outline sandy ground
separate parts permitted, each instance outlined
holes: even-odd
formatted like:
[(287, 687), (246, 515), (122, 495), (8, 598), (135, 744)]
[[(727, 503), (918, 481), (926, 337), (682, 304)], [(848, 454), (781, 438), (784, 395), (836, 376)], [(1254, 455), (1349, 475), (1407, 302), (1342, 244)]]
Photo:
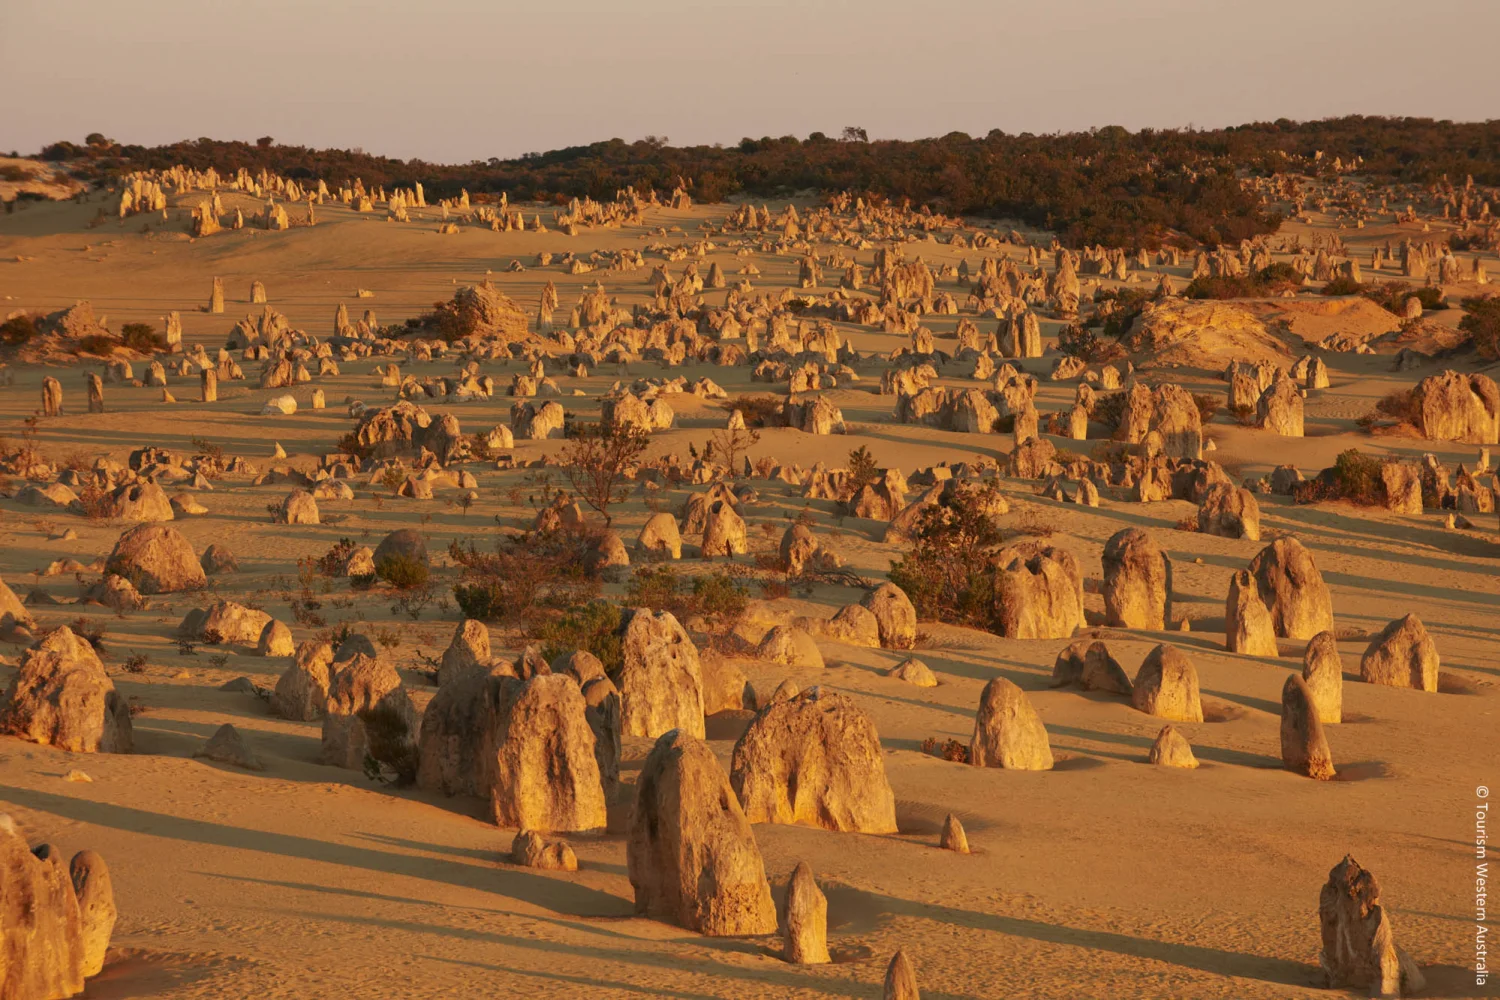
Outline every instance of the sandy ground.
[[(766, 824), (754, 829), (777, 897), (796, 862), (808, 861), (829, 896), (832, 966), (791, 967), (768, 953), (774, 939), (711, 939), (634, 916), (621, 835), (572, 836), (581, 871), (549, 874), (503, 864), (512, 834), (484, 821), (482, 803), (383, 788), (352, 772), (318, 765), (319, 725), (276, 720), (256, 697), (217, 690), (241, 674), (269, 687), (288, 663), (240, 652), (182, 657), (169, 637), (194, 599), (174, 594), (128, 617), (71, 605), (34, 608), (43, 628), (88, 616), (106, 630), (107, 665), (119, 689), (138, 704), (136, 754), (82, 756), (0, 739), (0, 802), (33, 841), (97, 850), (110, 862), (120, 914), (110, 961), (87, 997), (878, 997), (886, 960), (899, 947), (913, 955), (925, 997), (947, 1000), (1010, 997), (1317, 997), (1317, 896), (1328, 871), (1347, 852), (1378, 875), (1399, 943), (1425, 967), (1431, 997), (1490, 996), (1472, 983), (1474, 787), (1500, 779), (1496, 718), (1500, 540), (1491, 515), (1473, 532), (1448, 531), (1437, 513), (1412, 518), (1332, 503), (1309, 508), (1262, 496), (1263, 531), (1295, 533), (1312, 551), (1332, 591), (1346, 669), (1345, 722), (1328, 729), (1339, 781), (1311, 782), (1279, 767), (1279, 693), (1303, 646), (1286, 640), (1275, 660), (1223, 652), (1224, 592), (1261, 544), (1176, 531), (1188, 502), (1077, 507), (1035, 497), (1034, 484), (1008, 479), (1006, 527), (1048, 528), (1097, 581), (1103, 542), (1123, 526), (1147, 527), (1174, 559), (1177, 607), (1193, 628), (1169, 636), (1109, 629), (1110, 647), (1129, 673), (1164, 638), (1182, 646), (1198, 665), (1209, 722), (1181, 725), (1203, 766), (1181, 772), (1144, 763), (1161, 723), (1116, 700), (1047, 687), (1062, 640), (1018, 641), (927, 622), (919, 655), (942, 682), (922, 690), (882, 675), (906, 654), (821, 642), (827, 669), (793, 677), (852, 694), (878, 725), (902, 832), (874, 837)], [(32, 206), (0, 219), (0, 314), (91, 300), (113, 328), (182, 310), (186, 343), (218, 348), (260, 279), (294, 326), (329, 335), (338, 302), (398, 322), (486, 275), (531, 310), (546, 279), (557, 281), (564, 312), (596, 278), (626, 304), (644, 299), (649, 270), (568, 276), (555, 266), (506, 274), (511, 259), (685, 240), (723, 208), (652, 212), (648, 224), (683, 228), (659, 238), (637, 229), (506, 235), (475, 227), (441, 237), (431, 219), (398, 225), (328, 207), (314, 229), (227, 232), (201, 241), (162, 231), (159, 215), (88, 226), (103, 200)], [(379, 499), (364, 485), (352, 502), (322, 502), (323, 526), (274, 526), (264, 511), (288, 491), (229, 476), (198, 497), (210, 513), (175, 524), (195, 546), (228, 544), (243, 572), (216, 580), (221, 597), (251, 597), (291, 624), (285, 597), (299, 557), (320, 555), (342, 536), (373, 543), (394, 527), (421, 527), (432, 550), (527, 520), (524, 473), (473, 465), (482, 499), (464, 513), (446, 488), (429, 501)], [(41, 423), (38, 444), (51, 458), (115, 456), (146, 443), (185, 451), (200, 437), (264, 466), (276, 441), (304, 468), (350, 428), (341, 400), (388, 401), (366, 361), (322, 381), (331, 408), (275, 418), (258, 415), (268, 391), (226, 384), (216, 405), (197, 403), (196, 379), (170, 378), (180, 403), (163, 406), (159, 390), (106, 385), (107, 413), (83, 411), (83, 368), (61, 371), (68, 415)], [(1333, 355), (1331, 388), (1309, 394), (1306, 438), (1285, 439), (1217, 417), (1208, 429), (1230, 474), (1253, 477), (1289, 461), (1311, 475), (1346, 448), (1473, 463), (1474, 447), (1362, 435), (1353, 424), (1379, 397), (1425, 372), (1392, 373), (1389, 356)], [(957, 434), (895, 423), (871, 362), (859, 387), (833, 392), (852, 434), (820, 438), (785, 429), (766, 432), (750, 454), (839, 467), (858, 444), (903, 470), (1008, 452), (1009, 436)], [(1059, 764), (1045, 773), (973, 769), (922, 753), (924, 738), (968, 740), (981, 687), (997, 675), (1026, 688), (1048, 729)], [(0, 575), (23, 596), (34, 585), (66, 601), (80, 593), (74, 577), (30, 575), (67, 556), (87, 563), (108, 553), (122, 526), (0, 501)], [(865, 576), (879, 578), (896, 554), (879, 523), (843, 518), (781, 484), (758, 484), (761, 499), (745, 512), (757, 545), (768, 550), (791, 517), (810, 505), (820, 538)], [(1442, 691), (1430, 695), (1358, 683), (1363, 637), (1412, 610), (1428, 625), (1443, 657)], [(361, 617), (400, 636), (394, 655), (408, 669), (445, 647), (458, 611), (433, 605), (415, 621), (338, 583), (322, 609), (330, 623)], [(190, 757), (222, 721), (244, 731), (268, 769), (254, 774)], [(653, 451), (701, 445), (725, 417), (720, 405), (673, 398), (681, 426), (653, 437)], [(15, 442), (47, 371), (21, 367), (0, 394), (0, 432)], [(828, 586), (758, 607), (751, 639), (775, 616), (829, 612), (859, 593)], [(708, 376), (733, 393), (753, 391), (748, 370), (690, 364), (669, 372), (638, 364), (628, 374)], [(453, 406), (466, 433), (506, 422), (510, 398)], [(777, 291), (796, 279), (796, 258), (757, 254), (759, 290)], [(559, 381), (588, 395), (562, 402), (589, 416), (619, 372)], [(963, 857), (934, 848), (946, 812), (960, 815), (976, 853)], [(890, 352), (907, 338), (844, 325), (860, 352)], [(726, 762), (743, 719), (710, 719), (712, 745)], [(1043, 412), (1071, 402), (1074, 383), (1051, 383), (1038, 361)], [(935, 264), (984, 254), (921, 242), (906, 249)], [(628, 543), (651, 510), (634, 498), (616, 521)], [(226, 315), (200, 314), (213, 275), (226, 279)], [(1213, 373), (1181, 371), (1175, 376), (1194, 392), (1224, 393)], [(771, 691), (787, 669), (751, 663), (756, 689)], [(628, 743), (623, 779), (633, 781), (648, 744)], [(1314, 340), (1339, 327), (1321, 315), (1297, 333)], [(1376, 226), (1345, 237), (1367, 246), (1398, 231)], [(514, 450), (523, 460), (559, 447), (529, 441)], [(713, 255), (733, 280), (741, 262), (725, 249)], [(420, 377), (452, 370), (437, 362), (408, 368)], [(148, 658), (143, 674), (123, 668), (132, 653)], [(486, 368), (505, 385), (517, 363)], [(93, 783), (62, 781), (71, 768), (85, 769)], [(406, 669), (419, 700), (432, 691)], [(939, 335), (957, 318), (930, 317)], [(0, 645), (8, 666), (22, 647)]]

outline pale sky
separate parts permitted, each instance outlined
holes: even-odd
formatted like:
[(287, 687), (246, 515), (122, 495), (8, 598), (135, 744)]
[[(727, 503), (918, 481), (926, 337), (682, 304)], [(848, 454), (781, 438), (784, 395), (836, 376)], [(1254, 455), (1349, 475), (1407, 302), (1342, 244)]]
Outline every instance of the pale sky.
[(1478, 120), (1500, 117), (1500, 0), (1448, 0), (1436, 5), (1408, 0), (949, 0), (690, 0), (489, 0), (0, 0), (0, 150), (33, 153), (50, 141), (100, 132), (123, 142), (154, 144), (203, 137), (250, 140), (268, 134), (283, 142), (453, 163), (604, 140), (665, 134), (674, 143), (736, 143), (742, 136), (836, 134), (846, 125), (865, 127), (873, 138), (916, 138), (960, 131), (1052, 132), (1100, 126), (1209, 127), (1280, 118), (1306, 119), (1354, 113)]

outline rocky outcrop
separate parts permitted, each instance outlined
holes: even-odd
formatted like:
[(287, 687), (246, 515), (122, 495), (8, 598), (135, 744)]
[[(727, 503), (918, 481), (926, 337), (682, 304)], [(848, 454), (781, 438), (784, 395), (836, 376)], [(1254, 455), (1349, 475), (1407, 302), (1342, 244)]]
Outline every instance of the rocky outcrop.
[(1335, 776), (1335, 771), (1314, 698), (1302, 677), (1296, 673), (1288, 675), (1283, 687), (1280, 732), (1282, 757), (1285, 768), (1294, 773), (1320, 780), (1328, 780)]
[(130, 753), (134, 739), (127, 701), (119, 695), (92, 646), (63, 625), (42, 638), (23, 653), (18, 670), (0, 700), (0, 732), (32, 742), (78, 753)]
[(894, 799), (886, 774), (878, 735), (868, 716), (849, 697), (815, 688), (762, 710), (736, 743), (732, 756), (731, 783), (749, 821), (808, 825), (836, 831), (891, 833), (896, 831)]
[(1111, 655), (1105, 642), (1101, 640), (1080, 639), (1067, 646), (1055, 660), (1051, 682), (1054, 687), (1075, 686), (1083, 690), (1095, 690), (1129, 696), (1133, 689), (1132, 682), (1116, 659)]
[(823, 964), (831, 961), (827, 945), (827, 899), (817, 885), (810, 867), (804, 862), (799, 862), (789, 880), (784, 903), (781, 912), (781, 925), (784, 935), (783, 957), (791, 964)]
[(1440, 660), (1435, 643), (1416, 614), (1408, 614), (1389, 623), (1369, 645), (1361, 660), (1361, 679), (1368, 683), (1433, 692), (1438, 690)]
[(991, 630), (1009, 639), (1051, 639), (1071, 637), (1078, 626), (1084, 623), (1082, 570), (1075, 556), (1066, 550), (1041, 543), (1026, 542), (1003, 549), (997, 558), (991, 622)]
[(621, 700), (621, 720), (624, 735), (656, 738), (674, 728), (701, 739), (705, 734), (702, 689), (702, 672), (697, 648), (670, 612), (636, 608), (625, 628), (622, 639), (623, 664), (619, 677)]
[(1280, 655), (1271, 614), (1261, 599), (1259, 590), (1248, 570), (1240, 570), (1231, 577), (1225, 607), (1225, 646), (1228, 651), (1255, 656), (1274, 657)]
[(575, 681), (564, 675), (538, 675), (523, 683), (503, 681), (495, 728), (496, 763), (491, 802), (496, 825), (548, 831), (577, 831), (601, 829), (606, 825), (605, 800), (595, 752), (595, 736), (585, 716), (586, 703)]
[[(323, 763), (361, 771), (368, 753), (376, 759), (404, 754), (416, 755), (417, 713), (394, 668), (385, 662), (358, 652), (346, 661), (340, 661), (330, 683), (327, 713), (322, 722), (321, 759)], [(373, 733), (369, 722), (376, 720)]]
[(1139, 528), (1127, 528), (1118, 532), (1107, 541), (1102, 555), (1105, 614), (1108, 625), (1130, 628), (1163, 630), (1171, 619), (1172, 571), (1171, 562), (1148, 533)]
[(1210, 487), (1199, 508), (1197, 516), (1198, 530), (1204, 534), (1230, 538), (1239, 538), (1255, 541), (1261, 540), (1259, 503), (1249, 490), (1224, 483), (1219, 483)]
[(316, 721), (326, 715), (333, 649), (329, 642), (308, 640), (296, 647), (294, 662), (279, 678), (271, 699), (271, 710), (282, 718), (298, 721)]
[(1493, 444), (1500, 440), (1500, 388), (1494, 380), (1483, 374), (1464, 374), (1449, 370), (1423, 379), (1414, 390), (1412, 400), (1418, 429), (1429, 439), (1480, 444)]
[(1248, 569), (1254, 577), (1263, 602), (1271, 615), (1276, 634), (1282, 638), (1308, 639), (1319, 632), (1333, 629), (1332, 597), (1309, 551), (1293, 535), (1275, 539), (1252, 559)]
[(637, 912), (713, 937), (773, 934), (778, 922), (760, 853), (750, 825), (714, 753), (705, 742), (679, 729), (660, 736), (641, 768), (627, 842), (627, 866)]
[(1307, 684), (1317, 708), (1320, 721), (1326, 724), (1336, 724), (1342, 722), (1342, 692), (1343, 680), (1342, 661), (1334, 634), (1326, 631), (1318, 634), (1309, 641), (1304, 653), (1303, 679)]
[(1337, 990), (1358, 989), (1369, 995), (1383, 997), (1411, 996), (1425, 988), (1425, 978), (1413, 960), (1394, 943), (1394, 934), (1390, 919), (1380, 901), (1380, 889), (1373, 874), (1361, 868), (1351, 856), (1347, 856), (1330, 871), (1328, 880), (1320, 891), (1319, 906), (1322, 945), (1319, 960), (1328, 988)]

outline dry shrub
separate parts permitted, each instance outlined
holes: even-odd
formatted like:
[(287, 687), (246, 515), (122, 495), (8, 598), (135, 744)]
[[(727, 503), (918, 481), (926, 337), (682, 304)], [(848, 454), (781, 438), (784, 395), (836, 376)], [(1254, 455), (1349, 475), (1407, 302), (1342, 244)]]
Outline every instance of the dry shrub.
[(923, 752), (948, 761), (965, 764), (969, 763), (969, 750), (966, 745), (954, 739), (950, 738), (940, 742), (936, 737), (927, 737), (920, 746)]

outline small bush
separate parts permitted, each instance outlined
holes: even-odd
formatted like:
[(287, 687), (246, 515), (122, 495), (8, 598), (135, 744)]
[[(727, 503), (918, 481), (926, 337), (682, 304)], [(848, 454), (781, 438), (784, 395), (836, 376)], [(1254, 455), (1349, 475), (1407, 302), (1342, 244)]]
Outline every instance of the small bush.
[(1341, 497), (1351, 502), (1369, 506), (1382, 505), (1386, 499), (1381, 474), (1383, 464), (1380, 459), (1365, 455), (1356, 449), (1350, 449), (1339, 454), (1333, 467), (1333, 476)]
[(951, 738), (940, 742), (934, 737), (929, 737), (923, 741), (921, 748), (923, 752), (948, 761), (967, 764), (969, 760), (969, 751), (966, 745)]
[(1178, 520), (1174, 526), (1176, 530), (1193, 533), (1199, 531), (1199, 525), (1195, 516), (1187, 516)]
[(357, 713), (366, 730), (367, 750), (363, 765), (364, 774), (371, 779), (400, 786), (410, 785), (415, 779), (418, 763), (418, 755), (414, 737), (405, 718), (399, 710), (384, 701)]
[(958, 490), (921, 511), (910, 552), (891, 563), (890, 580), (905, 591), (922, 618), (981, 627), (989, 623), (993, 613), (994, 585), (993, 554), (1003, 537), (991, 514), (994, 486), (988, 485), (979, 488)]
[(1364, 287), (1360, 293), (1399, 317), (1404, 317), (1407, 300), (1414, 297), (1420, 301), (1425, 312), (1446, 309), (1447, 305), (1439, 288), (1432, 287), (1417, 287), (1398, 281), (1389, 281)]
[(1363, 287), (1361, 283), (1345, 275), (1340, 275), (1329, 281), (1320, 291), (1320, 295), (1329, 296), (1345, 296), (1359, 294)]
[(100, 356), (108, 356), (112, 354), (116, 346), (116, 341), (106, 335), (92, 334), (79, 339), (75, 348), (76, 353)]
[(609, 601), (596, 600), (565, 614), (557, 620), (545, 623), (533, 634), (541, 643), (543, 656), (548, 660), (578, 650), (588, 651), (599, 659), (608, 673), (615, 674), (623, 664), (621, 636), (622, 609)]
[(121, 332), (124, 346), (138, 352), (147, 354), (167, 349), (167, 345), (164, 335), (157, 333), (150, 324), (140, 323), (130, 323), (123, 326)]
[(1126, 401), (1126, 395), (1124, 391), (1114, 391), (1106, 393), (1101, 393), (1096, 396), (1094, 409), (1090, 415), (1090, 419), (1099, 423), (1108, 428), (1111, 432), (1119, 426)]
[(397, 554), (384, 556), (376, 562), (375, 569), (378, 577), (400, 590), (409, 590), (421, 587), (427, 583), (430, 573), (427, 564), (419, 559)]
[(1381, 398), (1376, 404), (1376, 411), (1384, 415), (1414, 425), (1418, 423), (1420, 417), (1414, 391), (1408, 389), (1394, 391)]
[(1256, 407), (1248, 404), (1241, 404), (1230, 408), (1229, 412), (1240, 426), (1254, 427), (1258, 419)]
[(40, 334), (32, 316), (23, 314), (7, 320), (0, 324), (0, 343), (13, 346), (25, 344)]

